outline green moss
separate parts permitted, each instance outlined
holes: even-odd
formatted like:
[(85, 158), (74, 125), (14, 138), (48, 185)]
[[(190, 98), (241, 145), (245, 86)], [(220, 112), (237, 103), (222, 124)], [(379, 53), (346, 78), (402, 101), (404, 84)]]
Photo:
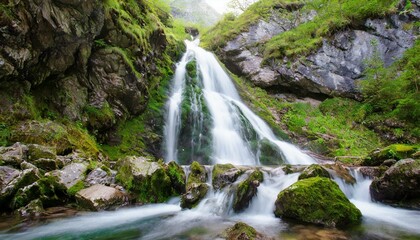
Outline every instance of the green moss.
[(96, 108), (98, 107), (87, 105), (89, 106), (85, 106), (84, 110), (87, 115), (88, 119), (88, 123), (90, 127), (94, 129), (98, 129), (105, 125), (111, 125), (115, 123), (116, 122), (115, 115), (107, 102), (105, 102), (102, 106), (101, 108)]
[(256, 239), (257, 235), (257, 231), (252, 227), (242, 222), (238, 222), (232, 227), (227, 229), (226, 233), (227, 237), (226, 239), (228, 240), (245, 239), (253, 240)]
[(85, 188), (85, 186), (84, 181), (78, 181), (78, 182), (67, 190), (67, 194), (70, 196), (75, 196), (76, 194), (76, 193)]
[(313, 177), (321, 177), (330, 178), (328, 171), (321, 166), (317, 164), (313, 164), (304, 169), (304, 171), (300, 174), (298, 179), (300, 180)]
[(360, 223), (362, 215), (360, 211), (347, 199), (336, 183), (331, 180), (326, 178), (315, 177), (298, 181), (286, 189), (279, 193), (276, 203), (275, 215), (278, 217), (283, 217), (296, 219), (301, 221), (335, 227), (336, 226), (342, 226)]
[(186, 178), (185, 174), (183, 170), (179, 165), (174, 162), (170, 162), (167, 167), (167, 174), (171, 180), (172, 185), (177, 194), (180, 194), (185, 192), (186, 182)]
[(3, 122), (0, 122), (0, 146), (7, 146), (9, 143), (8, 139), (9, 139), (11, 132), (11, 130), (8, 124)]
[(255, 170), (249, 175), (247, 179), (241, 182), (237, 187), (234, 198), (233, 203), (233, 208), (235, 212), (239, 212), (248, 207), (249, 203), (254, 196), (257, 192), (257, 188), (259, 184), (259, 183), (263, 182), (264, 179), (263, 174), (259, 169)]
[(420, 146), (418, 145), (397, 144), (393, 144), (382, 149), (376, 150), (372, 152), (364, 159), (363, 164), (366, 165), (370, 166), (374, 166), (382, 164), (385, 160), (390, 159), (394, 159), (399, 160), (412, 157), (413, 154), (420, 149)]
[(206, 179), (206, 172), (205, 168), (196, 161), (194, 161), (190, 166), (190, 173), (188, 177), (187, 184), (187, 189), (189, 189), (192, 184), (197, 183), (205, 183)]
[(212, 172), (212, 176), (213, 182), (215, 178), (220, 175), (223, 174), (229, 170), (234, 169), (235, 169), (235, 166), (231, 164), (215, 164)]
[(187, 73), (189, 77), (194, 78), (198, 77), (197, 76), (197, 64), (195, 60), (188, 62), (186, 66)]

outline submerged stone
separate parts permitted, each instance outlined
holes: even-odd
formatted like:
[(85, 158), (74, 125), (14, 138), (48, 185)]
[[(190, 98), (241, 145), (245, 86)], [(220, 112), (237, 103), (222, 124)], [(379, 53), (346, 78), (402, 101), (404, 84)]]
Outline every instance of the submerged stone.
[(128, 197), (122, 192), (114, 188), (106, 186), (100, 184), (96, 184), (88, 188), (78, 191), (76, 195), (76, 200), (80, 206), (95, 211), (104, 210), (124, 205), (128, 202)]
[(240, 182), (235, 190), (235, 193), (233, 203), (233, 209), (235, 212), (239, 212), (243, 210), (248, 207), (250, 202), (257, 192), (257, 189), (260, 184), (264, 179), (263, 177), (263, 173), (259, 170), (257, 169), (250, 173), (249, 175), (244, 181)]
[(228, 240), (269, 240), (273, 239), (266, 236), (258, 232), (252, 227), (242, 222), (238, 222), (233, 226), (225, 230), (224, 237)]
[(320, 224), (331, 227), (338, 227), (360, 223), (362, 215), (359, 209), (356, 208), (347, 198), (334, 181), (326, 178), (316, 177), (312, 178), (304, 179), (295, 183), (281, 192), (279, 194), (275, 203), (275, 217), (290, 218), (309, 223)]
[(331, 178), (330, 175), (327, 170), (323, 167), (317, 164), (313, 164), (304, 169), (304, 171), (300, 174), (298, 179), (300, 180), (313, 177), (320, 177)]
[(408, 159), (399, 161), (391, 167), (380, 177), (374, 179), (370, 187), (370, 192), (373, 199), (377, 201), (403, 204), (407, 203), (420, 209), (420, 160)]

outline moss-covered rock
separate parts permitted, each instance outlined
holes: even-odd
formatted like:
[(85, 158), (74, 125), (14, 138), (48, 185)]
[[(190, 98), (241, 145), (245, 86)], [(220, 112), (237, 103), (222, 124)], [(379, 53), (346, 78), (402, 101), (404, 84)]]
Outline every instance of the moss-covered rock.
[(362, 215), (360, 211), (351, 203), (340, 189), (336, 183), (329, 179), (319, 177), (315, 177), (301, 180), (280, 192), (275, 203), (275, 212), (276, 217), (290, 218), (305, 222), (326, 225), (324, 226), (336, 227), (360, 223)]
[(330, 178), (330, 175), (326, 169), (321, 166), (317, 164), (313, 164), (304, 169), (304, 171), (300, 174), (298, 179), (300, 180), (313, 177), (321, 177)]
[(53, 185), (58, 186), (59, 189), (64, 189), (69, 196), (74, 196), (79, 190), (84, 188), (84, 184), (83, 182), (86, 177), (86, 173), (88, 169), (88, 163), (73, 163), (66, 166), (62, 169), (53, 171), (46, 174), (47, 177), (54, 181)]
[(363, 161), (362, 165), (371, 166), (378, 166), (382, 164), (385, 160), (392, 159), (398, 160), (402, 159), (409, 158), (419, 150), (419, 146), (414, 145), (398, 144), (394, 144), (385, 148), (376, 150), (370, 153)]
[(20, 208), (25, 206), (31, 202), (31, 201), (36, 199), (40, 197), (41, 193), (41, 189), (38, 182), (34, 183), (19, 189), (16, 193), (12, 201), (11, 202), (11, 208), (14, 209)]
[(186, 208), (192, 208), (196, 206), (206, 195), (208, 191), (209, 187), (206, 183), (207, 176), (205, 167), (199, 164), (198, 162), (194, 161), (190, 166), (190, 173), (188, 177), (186, 189), (186, 193), (181, 196), (181, 207)]
[(56, 153), (56, 149), (52, 147), (49, 147), (36, 144), (28, 144), (28, 161), (32, 162), (33, 161), (43, 158), (50, 159), (54, 159), (57, 157)]
[(233, 226), (227, 229), (226, 229), (225, 233), (226, 237), (227, 240), (245, 240), (243, 239), (252, 240), (257, 239), (257, 231), (252, 227), (242, 222), (238, 222)]
[(232, 183), (235, 182), (240, 175), (243, 174), (243, 170), (237, 168), (231, 164), (215, 164), (212, 173), (212, 182), (214, 189), (219, 190), (223, 188), (227, 185)]
[(175, 191), (179, 194), (185, 193), (186, 187), (186, 176), (184, 171), (181, 166), (180, 166), (175, 162), (171, 161), (167, 166), (167, 174), (171, 180), (172, 185)]
[(148, 159), (141, 157), (127, 157), (118, 161), (118, 173), (115, 179), (134, 195), (136, 201), (143, 203), (152, 203), (163, 202), (173, 195), (174, 191), (172, 187), (171, 179), (166, 172), (164, 166), (157, 162), (153, 162)]
[(30, 202), (30, 203), (25, 206), (18, 209), (17, 211), (19, 214), (20, 215), (24, 217), (38, 217), (44, 210), (43, 205), (41, 200), (37, 199)]
[(257, 189), (260, 184), (264, 179), (263, 174), (260, 170), (256, 169), (258, 170), (253, 170), (249, 175), (244, 181), (240, 182), (235, 190), (235, 193), (233, 203), (233, 209), (235, 212), (239, 212), (243, 210), (248, 207), (250, 202), (257, 192)]
[(373, 199), (377, 201), (392, 203), (401, 203), (399, 204), (410, 203), (407, 205), (411, 205), (420, 207), (420, 160), (409, 159), (405, 159), (399, 161), (391, 167), (380, 177), (374, 179), (370, 187), (370, 192)]

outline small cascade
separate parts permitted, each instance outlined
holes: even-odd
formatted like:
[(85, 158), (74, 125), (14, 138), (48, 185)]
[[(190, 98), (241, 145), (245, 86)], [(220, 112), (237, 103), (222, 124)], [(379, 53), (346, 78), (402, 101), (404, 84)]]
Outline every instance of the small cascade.
[(181, 164), (189, 164), (193, 161), (198, 161), (203, 164), (230, 163), (237, 165), (276, 165), (284, 163), (297, 164), (310, 164), (315, 162), (312, 158), (302, 152), (296, 147), (289, 143), (279, 140), (265, 122), (255, 114), (242, 102), (232, 81), (220, 65), (212, 53), (206, 51), (198, 46), (199, 40), (186, 41), (187, 51), (178, 64), (167, 106), (167, 112), (165, 130), (165, 146), (166, 154), (164, 159), (168, 162), (174, 160)]

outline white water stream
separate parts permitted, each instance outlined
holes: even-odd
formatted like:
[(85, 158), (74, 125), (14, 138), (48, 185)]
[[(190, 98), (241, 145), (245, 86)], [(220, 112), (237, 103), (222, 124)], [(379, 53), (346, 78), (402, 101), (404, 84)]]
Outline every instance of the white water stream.
[[(199, 40), (193, 41), (186, 41), (187, 50), (182, 59), (178, 64), (174, 79), (170, 97), (167, 106), (167, 116), (165, 130), (165, 143), (166, 153), (165, 160), (168, 162), (173, 160), (179, 162), (178, 155), (179, 148), (192, 148), (189, 146), (179, 146), (180, 129), (183, 123), (181, 122), (183, 95), (186, 90), (187, 75), (186, 67), (189, 62), (195, 60), (197, 67), (199, 86), (202, 86), (201, 94), (204, 98), (206, 106), (211, 116), (212, 124), (210, 133), (200, 133), (200, 138), (204, 134), (211, 134), (212, 143), (210, 147), (212, 149), (210, 158), (212, 164), (221, 163), (230, 163), (238, 165), (261, 165), (260, 160), (261, 146), (254, 146), (252, 140), (245, 137), (245, 132), (251, 131), (256, 133), (257, 137), (257, 141), (265, 140), (274, 146), (287, 163), (292, 164), (310, 164), (315, 162), (312, 158), (302, 152), (296, 147), (286, 142), (279, 140), (265, 122), (250, 110), (247, 106), (243, 104), (233, 83), (212, 53), (206, 51), (198, 46)], [(196, 104), (191, 103), (191, 108), (193, 112), (196, 108)], [(195, 160), (193, 154), (190, 160)], [(181, 159), (183, 163), (186, 159)], [(248, 127), (246, 123), (250, 123)]]

